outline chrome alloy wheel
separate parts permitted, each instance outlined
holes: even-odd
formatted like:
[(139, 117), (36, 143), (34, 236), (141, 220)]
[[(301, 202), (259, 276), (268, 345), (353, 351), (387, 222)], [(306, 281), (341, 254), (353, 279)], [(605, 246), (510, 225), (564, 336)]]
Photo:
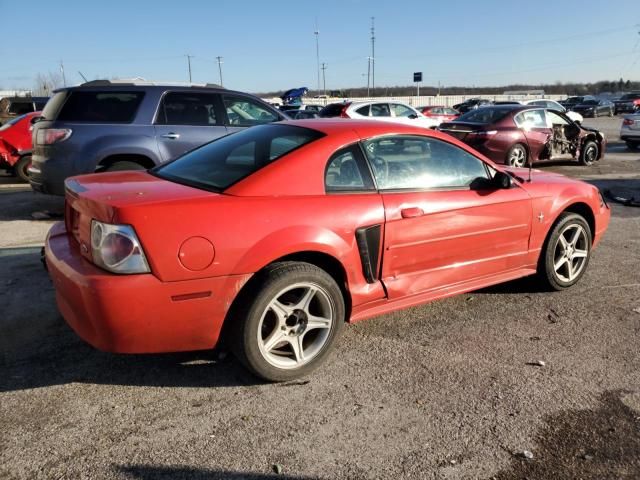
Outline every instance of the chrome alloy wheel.
[(258, 344), (260, 352), (266, 361), (277, 368), (286, 369), (298, 368), (314, 359), (322, 350), (326, 343), (335, 320), (335, 308), (329, 295), (322, 287), (313, 283), (304, 282), (288, 286), (279, 292), (267, 306), (261, 317), (258, 329)]
[(588, 237), (583, 227), (578, 224), (570, 224), (560, 234), (554, 250), (554, 270), (557, 277), (564, 282), (572, 282), (581, 272), (585, 266), (588, 255)]
[(586, 163), (591, 164), (595, 162), (597, 158), (598, 151), (596, 146), (592, 144), (587, 147), (587, 149), (585, 152), (585, 159)]
[(525, 163), (525, 153), (524, 149), (520, 148), (515, 148), (510, 152), (509, 159), (509, 165), (516, 167), (524, 167)]

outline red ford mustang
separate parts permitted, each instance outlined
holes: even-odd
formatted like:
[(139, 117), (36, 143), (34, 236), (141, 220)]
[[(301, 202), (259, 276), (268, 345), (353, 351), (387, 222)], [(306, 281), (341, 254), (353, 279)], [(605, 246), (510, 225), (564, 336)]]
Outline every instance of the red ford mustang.
[(449, 135), (414, 127), (370, 121), (314, 119), (259, 126), (221, 138), (149, 172), (122, 172), (75, 177), (67, 180), (65, 221), (53, 226), (45, 243), (46, 262), (54, 282), (59, 310), (78, 335), (101, 350), (126, 353), (163, 352), (213, 348), (224, 332), (239, 359), (257, 375), (270, 380), (286, 380), (306, 374), (327, 356), (345, 321), (350, 322), (536, 273), (553, 289), (563, 289), (577, 283), (586, 270), (591, 251), (606, 230), (611, 213), (596, 187), (555, 174), (529, 171), (498, 166)]

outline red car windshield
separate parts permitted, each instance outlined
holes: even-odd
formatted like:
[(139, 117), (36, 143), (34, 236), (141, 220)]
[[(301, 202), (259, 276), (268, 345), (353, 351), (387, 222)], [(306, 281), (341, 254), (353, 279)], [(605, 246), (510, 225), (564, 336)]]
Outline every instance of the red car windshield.
[(325, 135), (321, 132), (301, 127), (282, 124), (270, 124), (257, 126), (223, 137), (198, 148), (169, 163), (152, 170), (153, 174), (168, 180), (206, 190), (221, 191), (285, 155)]

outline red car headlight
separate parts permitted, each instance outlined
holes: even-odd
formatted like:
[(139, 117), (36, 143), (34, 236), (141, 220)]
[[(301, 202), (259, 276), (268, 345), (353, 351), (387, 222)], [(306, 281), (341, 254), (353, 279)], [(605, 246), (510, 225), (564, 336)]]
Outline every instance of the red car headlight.
[(128, 225), (115, 225), (103, 223), (92, 219), (91, 228), (91, 237), (92, 257), (95, 264), (100, 267), (111, 272), (126, 274), (149, 273), (150, 271), (145, 255), (133, 228)]

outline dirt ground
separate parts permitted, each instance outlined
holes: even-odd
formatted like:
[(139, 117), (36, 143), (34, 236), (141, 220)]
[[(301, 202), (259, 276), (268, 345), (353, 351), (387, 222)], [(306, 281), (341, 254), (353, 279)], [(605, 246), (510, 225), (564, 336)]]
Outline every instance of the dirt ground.
[[(62, 199), (35, 194), (9, 177), (0, 179), (0, 478), (217, 479), (468, 479), (639, 479), (640, 471), (640, 209), (612, 203), (612, 222), (582, 281), (572, 289), (557, 293), (542, 292), (529, 278), (372, 319), (347, 327), (327, 363), (306, 380), (283, 384), (262, 384), (222, 350), (168, 355), (115, 355), (98, 352), (82, 342), (66, 325), (56, 310), (52, 286), (40, 262), (39, 251), (52, 220), (33, 220), (32, 211), (62, 212)], [(640, 151), (630, 152), (617, 140), (620, 118), (585, 121), (607, 131), (611, 143), (606, 158), (593, 167), (564, 164), (540, 167), (591, 181), (603, 188), (640, 193)]]

